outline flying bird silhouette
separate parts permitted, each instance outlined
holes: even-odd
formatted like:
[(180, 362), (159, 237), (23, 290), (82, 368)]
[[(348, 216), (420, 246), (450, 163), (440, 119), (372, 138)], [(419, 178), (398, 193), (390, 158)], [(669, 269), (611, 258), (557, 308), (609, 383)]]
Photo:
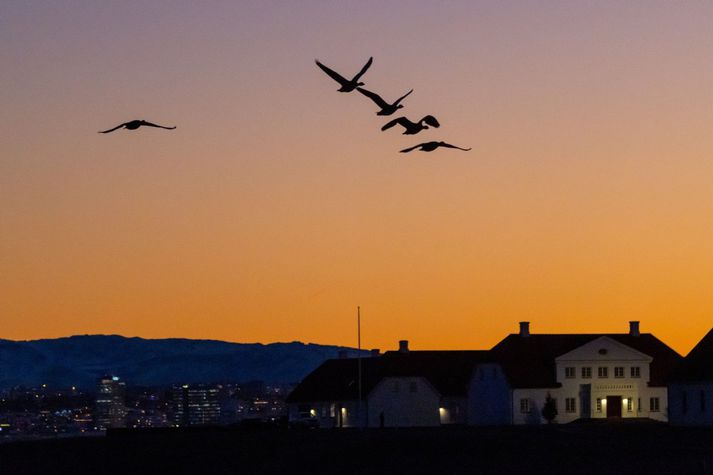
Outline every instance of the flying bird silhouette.
[(364, 83), (358, 81), (371, 65), (374, 57), (370, 57), (359, 73), (350, 80), (348, 80), (336, 72), (321, 63), (317, 60), (315, 60), (316, 64), (328, 75), (341, 85), (339, 92), (351, 92), (359, 86), (365, 85)]
[(128, 122), (121, 124), (115, 127), (104, 131), (100, 131), (99, 133), (109, 133), (121, 128), (125, 128), (129, 130), (135, 130), (142, 126), (146, 126), (166, 129), (171, 131), (177, 127), (169, 127), (163, 126), (148, 122), (144, 120), (133, 120)]
[(387, 116), (392, 114), (404, 106), (399, 103), (406, 97), (413, 92), (413, 88), (407, 93), (399, 98), (391, 104), (387, 103), (384, 99), (377, 94), (373, 92), (367, 90), (357, 86), (357, 90), (362, 94), (369, 98), (382, 109), (375, 114), (382, 116)]
[(439, 123), (435, 117), (431, 115), (427, 115), (415, 123), (404, 117), (400, 117), (393, 120), (384, 125), (380, 130), (384, 131), (398, 124), (405, 128), (403, 134), (408, 135), (416, 134), (423, 130), (428, 129), (430, 125), (435, 128), (441, 127)]
[(472, 148), (463, 148), (459, 147), (446, 143), (442, 141), (433, 141), (419, 144), (409, 148), (401, 150), (400, 153), (407, 153), (417, 149), (421, 150), (419, 151), (429, 152), (433, 151), (440, 147), (452, 148), (464, 151), (468, 151)]

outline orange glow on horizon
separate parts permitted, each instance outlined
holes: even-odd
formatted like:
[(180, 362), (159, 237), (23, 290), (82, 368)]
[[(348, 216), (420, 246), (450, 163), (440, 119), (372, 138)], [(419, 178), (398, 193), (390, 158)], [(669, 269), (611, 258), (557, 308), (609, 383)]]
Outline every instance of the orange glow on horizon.
[[(548, 9), (508, 2), (414, 2), (408, 12), (395, 2), (375, 3), (366, 9), (320, 2), (216, 2), (210, 7), (129, 1), (114, 5), (88, 5), (79, 12), (56, 5), (10, 4), (0, 21), (4, 62), (0, 137), (0, 338), (29, 339), (91, 333), (119, 333), (127, 336), (209, 338), (240, 342), (300, 341), (356, 346), (356, 306), (361, 304), (364, 346), (388, 350), (406, 338), (414, 349), (486, 349), (517, 329), (517, 321), (530, 320), (533, 333), (626, 333), (630, 319), (684, 355), (713, 327), (713, 133), (713, 44), (710, 33), (713, 4), (599, 2), (586, 6), (557, 1)], [(354, 71), (372, 54), (375, 62), (364, 78), (369, 88), (394, 98), (413, 88), (402, 112), (412, 118), (434, 113), (443, 126), (412, 137), (378, 130), (388, 119), (376, 116), (373, 102), (355, 93), (336, 93), (337, 85), (313, 64), (316, 57), (338, 70)], [(135, 117), (178, 126), (176, 130), (96, 132)], [(400, 154), (398, 150), (427, 140), (445, 140), (474, 150)]]

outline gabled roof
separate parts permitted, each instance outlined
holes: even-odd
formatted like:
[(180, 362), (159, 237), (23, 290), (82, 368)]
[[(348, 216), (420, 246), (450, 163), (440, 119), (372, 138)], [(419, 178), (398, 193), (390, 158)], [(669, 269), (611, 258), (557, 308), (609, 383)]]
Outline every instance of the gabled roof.
[(713, 381), (713, 327), (703, 338), (678, 365), (671, 376), (671, 382), (709, 382)]
[[(287, 402), (336, 401), (358, 400), (358, 358), (353, 358), (328, 359), (302, 380), (292, 392), (287, 396)], [(379, 358), (362, 358), (362, 395), (367, 394), (379, 381), (376, 362)]]
[[(383, 377), (425, 377), (443, 397), (466, 397), (468, 383), (475, 363), (490, 359), (489, 351), (411, 351), (407, 353), (387, 352), (381, 356), (362, 358), (362, 395), (365, 399)], [(355, 358), (327, 360), (300, 383), (287, 398), (287, 402), (345, 401), (358, 399), (358, 360)]]
[(653, 358), (650, 368), (650, 386), (664, 386), (668, 375), (681, 358), (676, 352), (651, 334), (641, 334), (637, 336), (626, 334), (534, 334), (524, 337), (517, 334), (511, 334), (492, 348), (493, 357), (502, 364), (512, 386), (518, 388), (540, 388), (557, 387), (555, 358), (571, 351), (595, 339), (605, 336), (634, 349)]
[[(502, 365), (511, 386), (515, 388), (547, 388), (560, 386), (556, 380), (556, 358), (600, 337), (605, 336), (653, 358), (650, 367), (650, 386), (664, 386), (667, 378), (681, 358), (675, 351), (649, 333), (636, 336), (628, 334), (535, 334), (525, 337), (512, 333), (489, 351), (433, 351), (387, 352), (380, 357), (362, 357), (362, 395), (365, 399), (383, 377), (425, 377), (443, 397), (466, 397), (469, 383), (474, 367), (480, 363), (497, 363)], [(358, 399), (358, 359), (351, 358), (327, 360), (301, 382), (287, 398), (287, 402), (350, 401)]]
[(478, 350), (480, 351), (411, 351), (407, 353), (389, 352), (384, 354), (382, 363), (384, 372), (383, 376), (424, 376), (437, 389), (441, 396), (448, 397), (466, 397), (468, 387), (474, 366), (478, 363), (491, 361), (492, 357), (489, 351)]

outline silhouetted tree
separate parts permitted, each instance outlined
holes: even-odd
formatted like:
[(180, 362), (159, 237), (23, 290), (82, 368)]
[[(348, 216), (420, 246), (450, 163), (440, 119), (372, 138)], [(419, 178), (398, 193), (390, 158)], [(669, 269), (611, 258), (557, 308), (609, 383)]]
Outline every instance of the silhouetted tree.
[(556, 417), (558, 413), (556, 405), (556, 400), (552, 398), (548, 392), (542, 411), (542, 416), (546, 419), (548, 424), (551, 424)]

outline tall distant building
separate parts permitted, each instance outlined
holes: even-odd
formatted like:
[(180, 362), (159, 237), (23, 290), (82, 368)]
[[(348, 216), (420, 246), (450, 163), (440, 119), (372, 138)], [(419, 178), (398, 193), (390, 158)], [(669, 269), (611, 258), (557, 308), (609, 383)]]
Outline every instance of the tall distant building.
[(221, 408), (219, 402), (219, 387), (214, 385), (198, 384), (187, 385), (189, 384), (174, 387), (173, 392), (174, 420), (174, 424), (178, 426), (193, 426), (219, 423), (221, 414)]
[(98, 390), (95, 407), (95, 416), (96, 426), (101, 429), (123, 427), (125, 427), (127, 410), (125, 405), (126, 395), (126, 387), (125, 382), (121, 381), (117, 376), (106, 375), (99, 379)]

